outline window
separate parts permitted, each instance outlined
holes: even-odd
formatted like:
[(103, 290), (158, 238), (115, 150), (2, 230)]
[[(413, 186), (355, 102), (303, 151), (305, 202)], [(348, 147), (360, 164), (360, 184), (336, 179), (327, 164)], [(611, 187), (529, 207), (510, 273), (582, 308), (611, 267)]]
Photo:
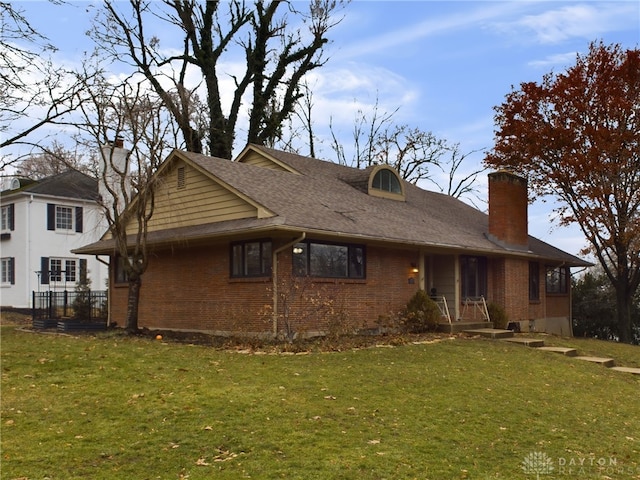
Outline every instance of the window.
[(540, 301), (540, 274), (539, 263), (535, 262), (529, 262), (529, 301)]
[(1, 220), (1, 224), (0, 231), (10, 231), (14, 230), (14, 204), (8, 204), (10, 205), (5, 205), (1, 207), (0, 212)]
[(4, 285), (11, 285), (15, 284), (15, 258), (11, 257), (0, 258), (0, 283)]
[(463, 300), (474, 299), (487, 296), (487, 261), (486, 257), (468, 256), (460, 256), (461, 274), (461, 296)]
[(80, 233), (83, 231), (83, 208), (51, 204), (47, 204), (47, 229), (51, 231), (59, 231), (67, 233), (74, 231)]
[(56, 230), (73, 230), (73, 211), (71, 207), (56, 206)]
[(293, 272), (299, 276), (306, 276), (336, 278), (352, 278), (361, 279), (365, 278), (365, 247), (361, 245), (320, 243), (310, 241), (296, 244), (293, 250)]
[(564, 294), (568, 293), (568, 280), (569, 276), (567, 267), (547, 267), (546, 272), (546, 292), (552, 294)]
[[(115, 262), (114, 283), (118, 284), (127, 283), (129, 279), (124, 267), (124, 259), (118, 255)], [(133, 259), (130, 257), (130, 261)]]
[(255, 240), (257, 241), (240, 242), (231, 244), (231, 277), (254, 277), (267, 276), (271, 275), (272, 248), (272, 244), (270, 240)]
[(79, 260), (73, 259), (41, 257), (41, 263), (40, 280), (41, 284), (48, 284), (52, 282), (74, 283), (79, 281), (78, 272), (80, 268), (80, 274), (86, 275), (86, 260), (82, 259)]
[(372, 183), (372, 187), (379, 190), (396, 194), (402, 194), (400, 182), (396, 174), (392, 171), (388, 169), (380, 169), (375, 175)]

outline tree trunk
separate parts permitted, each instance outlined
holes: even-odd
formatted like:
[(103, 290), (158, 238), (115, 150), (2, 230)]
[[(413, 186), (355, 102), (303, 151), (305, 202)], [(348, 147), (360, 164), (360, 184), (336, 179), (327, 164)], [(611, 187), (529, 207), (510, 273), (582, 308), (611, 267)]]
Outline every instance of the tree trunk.
[(631, 343), (632, 339), (631, 318), (631, 309), (633, 297), (629, 292), (629, 285), (622, 281), (616, 286), (616, 298), (617, 314), (619, 337), (620, 335), (619, 341), (623, 343)]
[(129, 282), (127, 308), (126, 330), (131, 333), (137, 332), (138, 328), (138, 311), (140, 294), (141, 280), (141, 276), (135, 276), (134, 278), (130, 278)]

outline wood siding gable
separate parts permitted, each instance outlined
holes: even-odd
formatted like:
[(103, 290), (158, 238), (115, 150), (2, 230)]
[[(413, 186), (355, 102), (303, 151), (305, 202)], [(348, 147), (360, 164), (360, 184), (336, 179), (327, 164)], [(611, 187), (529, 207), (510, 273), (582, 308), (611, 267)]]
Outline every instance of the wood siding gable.
[(265, 168), (297, 174), (300, 174), (295, 169), (271, 156), (266, 153), (256, 149), (250, 145), (241, 152), (236, 161), (238, 162)]
[[(148, 232), (248, 218), (265, 218), (273, 215), (272, 213), (234, 190), (229, 186), (207, 174), (195, 165), (179, 157), (175, 157), (160, 173), (155, 198), (154, 212), (148, 226)], [(137, 227), (136, 219), (132, 217), (128, 229), (129, 234), (135, 234)]]

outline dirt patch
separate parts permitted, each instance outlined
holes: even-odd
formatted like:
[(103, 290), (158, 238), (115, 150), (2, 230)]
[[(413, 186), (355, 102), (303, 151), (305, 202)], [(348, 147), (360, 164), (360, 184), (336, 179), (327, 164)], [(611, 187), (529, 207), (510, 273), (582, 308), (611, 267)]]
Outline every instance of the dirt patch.
[(31, 325), (32, 321), (32, 318), (30, 309), (22, 309), (4, 308), (4, 306), (0, 312), (0, 326), (22, 326)]
[(438, 333), (410, 334), (362, 335), (347, 335), (336, 337), (320, 337), (289, 342), (278, 340), (259, 338), (233, 337), (223, 337), (195, 332), (180, 332), (164, 330), (154, 330), (142, 329), (136, 334), (151, 340), (211, 346), (215, 348), (250, 353), (296, 353), (334, 351), (342, 351), (379, 346), (397, 346), (418, 343), (424, 343), (438, 341), (452, 336), (449, 334)]

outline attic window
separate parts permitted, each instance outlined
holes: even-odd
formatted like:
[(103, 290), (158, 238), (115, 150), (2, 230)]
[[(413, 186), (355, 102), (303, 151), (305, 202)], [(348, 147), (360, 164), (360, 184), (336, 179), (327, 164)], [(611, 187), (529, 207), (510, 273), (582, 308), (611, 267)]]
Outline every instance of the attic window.
[(186, 184), (185, 175), (185, 167), (178, 167), (177, 170), (177, 189), (181, 189), (185, 188)]
[(392, 168), (387, 165), (380, 165), (373, 170), (370, 176), (369, 194), (377, 196), (399, 200), (404, 200), (404, 193), (402, 183), (397, 172)]

